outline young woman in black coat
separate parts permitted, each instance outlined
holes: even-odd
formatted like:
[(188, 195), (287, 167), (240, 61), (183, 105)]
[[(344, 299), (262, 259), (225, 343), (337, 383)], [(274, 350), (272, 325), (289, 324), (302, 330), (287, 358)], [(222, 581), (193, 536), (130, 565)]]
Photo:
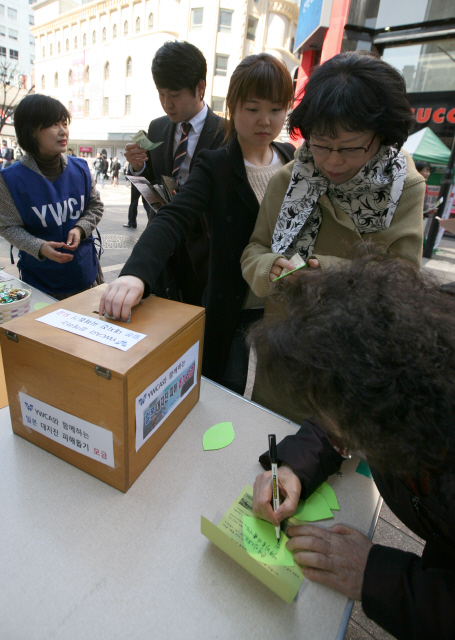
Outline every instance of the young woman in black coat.
[[(188, 249), (190, 231), (206, 227), (209, 239), (208, 259), (201, 258), (202, 268), (188, 258), (174, 268), (182, 301), (206, 306), (206, 318), (202, 372), (208, 377), (242, 394), (246, 380), (248, 355), (242, 336), (247, 325), (260, 317), (263, 311), (263, 303), (251, 294), (240, 270), (240, 257), (251, 235), (268, 181), (276, 171), (293, 158), (293, 145), (273, 142), (282, 128), (293, 97), (292, 79), (284, 64), (269, 54), (247, 56), (238, 66), (232, 75), (226, 100), (227, 111), (230, 119), (226, 126), (226, 145), (218, 150), (204, 150), (199, 153), (188, 180), (168, 205), (163, 206), (141, 236), (119, 277), (106, 290), (100, 303), (100, 312), (126, 320), (132, 307), (152, 292), (171, 298), (163, 273), (171, 257), (185, 241)], [(201, 284), (202, 296), (190, 292), (191, 284)]]

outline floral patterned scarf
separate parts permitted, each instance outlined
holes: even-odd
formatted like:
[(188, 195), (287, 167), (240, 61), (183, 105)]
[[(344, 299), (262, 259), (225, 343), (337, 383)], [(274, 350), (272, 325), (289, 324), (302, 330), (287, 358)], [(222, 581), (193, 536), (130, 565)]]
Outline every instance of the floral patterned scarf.
[(316, 167), (311, 152), (304, 143), (294, 164), (290, 183), (278, 217), (272, 239), (272, 251), (284, 255), (290, 259), (297, 251), (305, 261), (312, 254), (322, 220), (322, 212), (317, 199), (324, 194), (350, 217), (360, 234), (372, 233), (389, 228), (404, 186), (407, 163), (403, 152), (391, 147), (381, 146), (377, 154), (362, 167), (356, 176), (342, 184), (336, 184), (327, 179)]

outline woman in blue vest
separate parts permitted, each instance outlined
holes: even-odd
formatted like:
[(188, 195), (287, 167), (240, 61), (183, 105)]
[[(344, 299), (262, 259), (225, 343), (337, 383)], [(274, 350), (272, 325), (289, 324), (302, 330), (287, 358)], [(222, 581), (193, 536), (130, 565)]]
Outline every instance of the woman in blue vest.
[(65, 156), (69, 135), (68, 127), (71, 117), (66, 108), (57, 100), (47, 96), (36, 94), (25, 97), (18, 105), (15, 112), (15, 130), (19, 145), (26, 153), (22, 159), (0, 173), (0, 234), (20, 250), (18, 266), (23, 281), (60, 300), (97, 285), (104, 281), (96, 253), (92, 233), (103, 216), (103, 204), (100, 200), (85, 159)]

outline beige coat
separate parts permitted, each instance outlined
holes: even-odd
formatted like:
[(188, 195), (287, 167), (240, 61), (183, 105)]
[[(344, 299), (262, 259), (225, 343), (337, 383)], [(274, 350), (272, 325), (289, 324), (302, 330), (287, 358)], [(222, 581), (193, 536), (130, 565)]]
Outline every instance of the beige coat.
[[(321, 196), (318, 201), (322, 212), (322, 222), (316, 241), (312, 258), (317, 258), (322, 269), (350, 260), (359, 244), (366, 242), (372, 243), (376, 249), (389, 255), (406, 259), (420, 269), (423, 243), (423, 219), (422, 215), (425, 190), (425, 180), (417, 171), (410, 155), (404, 150), (407, 162), (407, 172), (404, 187), (390, 227), (382, 231), (361, 235), (348, 215), (332, 203), (327, 195)], [(272, 237), (280, 209), (290, 182), (294, 162), (289, 162), (270, 181), (259, 212), (255, 227), (249, 243), (242, 254), (241, 263), (243, 276), (256, 296), (264, 298), (274, 291), (268, 276), (277, 257), (285, 257), (271, 251)], [(283, 405), (280, 400), (265, 383), (261, 376), (257, 376), (253, 393), (254, 401), (298, 423), (303, 417), (298, 410)], [(278, 308), (266, 300), (266, 314), (279, 312)]]

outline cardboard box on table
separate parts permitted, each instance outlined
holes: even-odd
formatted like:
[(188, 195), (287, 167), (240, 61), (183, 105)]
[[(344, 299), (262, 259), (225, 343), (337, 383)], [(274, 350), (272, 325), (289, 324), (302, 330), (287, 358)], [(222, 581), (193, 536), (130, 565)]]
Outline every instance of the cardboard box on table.
[[(111, 320), (107, 321), (147, 335), (126, 352), (36, 321), (40, 317), (60, 308), (100, 319), (97, 312), (102, 292), (107, 285), (102, 285), (0, 326), (0, 335), (13, 432), (125, 493), (172, 434), (199, 399), (205, 312), (202, 308), (153, 297), (144, 300), (133, 310), (130, 324)], [(113, 435), (114, 467), (108, 466), (54, 441), (39, 432), (24, 426), (19, 398), (19, 391), (76, 417), (109, 430)], [(198, 341), (199, 345), (197, 384), (166, 418), (136, 452), (136, 424), (135, 409), (136, 399), (157, 379)]]

